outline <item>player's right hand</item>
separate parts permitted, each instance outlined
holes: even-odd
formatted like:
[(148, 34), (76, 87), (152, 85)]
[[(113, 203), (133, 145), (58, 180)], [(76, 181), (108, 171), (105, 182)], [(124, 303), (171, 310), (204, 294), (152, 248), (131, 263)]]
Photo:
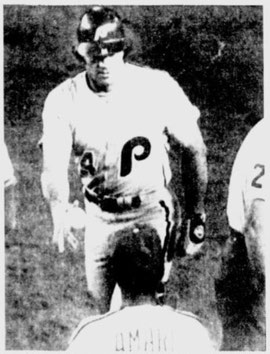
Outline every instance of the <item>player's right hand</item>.
[(85, 224), (86, 218), (85, 212), (78, 206), (78, 201), (76, 201), (72, 204), (68, 204), (64, 206), (60, 204), (52, 208), (52, 215), (53, 219), (54, 229), (52, 240), (53, 244), (57, 245), (59, 253), (63, 253), (65, 249), (65, 240), (71, 245), (73, 249), (77, 249), (78, 245), (78, 241), (74, 235), (72, 229), (80, 229), (84, 228)]
[(75, 249), (77, 249), (78, 245), (78, 241), (73, 234), (72, 230), (69, 228), (65, 227), (65, 225), (58, 225), (54, 227), (53, 239), (52, 240), (53, 244), (55, 244), (58, 248), (59, 253), (63, 253), (65, 250), (65, 240)]

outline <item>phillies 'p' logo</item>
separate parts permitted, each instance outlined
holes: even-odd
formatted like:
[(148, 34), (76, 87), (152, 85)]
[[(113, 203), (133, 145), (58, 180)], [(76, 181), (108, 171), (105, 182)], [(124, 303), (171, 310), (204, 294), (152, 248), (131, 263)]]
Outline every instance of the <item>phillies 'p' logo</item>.
[(148, 139), (144, 137), (139, 136), (132, 139), (125, 143), (122, 150), (121, 157), (121, 164), (120, 173), (121, 177), (125, 177), (126, 176), (131, 172), (132, 166), (132, 152), (135, 147), (141, 146), (143, 149), (142, 153), (138, 155), (139, 154), (134, 154), (134, 158), (139, 161), (142, 160), (146, 159), (149, 155), (151, 150), (151, 145)]

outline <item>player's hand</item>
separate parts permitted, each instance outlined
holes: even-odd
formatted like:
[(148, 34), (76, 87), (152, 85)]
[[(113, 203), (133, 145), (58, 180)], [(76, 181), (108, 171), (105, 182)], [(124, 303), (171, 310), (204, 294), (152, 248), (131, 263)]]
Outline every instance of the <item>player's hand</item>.
[(86, 216), (84, 211), (79, 206), (76, 200), (73, 204), (69, 204), (64, 207), (63, 205), (59, 205), (53, 208), (52, 210), (54, 226), (54, 230), (52, 242), (57, 245), (59, 253), (63, 253), (65, 249), (65, 240), (71, 245), (73, 249), (77, 249), (78, 245), (78, 241), (74, 235), (73, 232), (74, 229), (81, 229), (85, 227)]
[(77, 249), (78, 243), (78, 241), (73, 234), (72, 230), (69, 228), (65, 227), (65, 226), (63, 223), (61, 226), (60, 222), (58, 225), (54, 227), (53, 239), (52, 240), (53, 244), (55, 244), (58, 248), (59, 253), (63, 253), (65, 249), (65, 240), (75, 249)]
[(194, 214), (185, 220), (183, 221), (179, 246), (179, 250), (180, 256), (197, 254), (200, 250), (204, 242), (205, 238), (205, 223), (206, 217), (204, 212), (199, 214)]

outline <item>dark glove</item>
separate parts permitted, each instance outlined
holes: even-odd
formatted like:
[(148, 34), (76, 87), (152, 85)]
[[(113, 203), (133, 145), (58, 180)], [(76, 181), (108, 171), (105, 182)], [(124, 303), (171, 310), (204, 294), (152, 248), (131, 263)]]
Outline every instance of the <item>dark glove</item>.
[(205, 213), (195, 213), (197, 214), (190, 215), (185, 218), (182, 223), (180, 232), (181, 234), (178, 245), (178, 256), (182, 257), (187, 255), (193, 255), (197, 253), (200, 249), (205, 239), (205, 222), (206, 218)]
[(192, 243), (198, 244), (202, 243), (205, 239), (205, 223), (206, 217), (205, 213), (200, 213), (198, 214), (193, 214), (189, 220), (190, 220), (190, 224), (189, 237)]

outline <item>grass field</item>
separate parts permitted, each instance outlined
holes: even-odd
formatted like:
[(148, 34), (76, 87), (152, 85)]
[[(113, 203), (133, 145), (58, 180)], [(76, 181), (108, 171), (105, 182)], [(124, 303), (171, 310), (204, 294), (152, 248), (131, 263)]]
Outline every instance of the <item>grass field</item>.
[[(35, 92), (36, 99), (32, 102), (31, 109), (20, 112), (24, 115), (21, 123), (11, 124), (6, 121), (5, 128), (5, 138), (18, 179), (17, 192), (17, 227), (14, 231), (6, 229), (5, 247), (6, 285), (6, 350), (64, 350), (71, 333), (82, 318), (96, 312), (86, 293), (86, 282), (84, 269), (83, 238), (79, 233), (80, 247), (76, 252), (68, 248), (65, 253), (60, 255), (51, 243), (52, 227), (48, 208), (41, 195), (40, 177), (42, 156), (37, 144), (41, 134), (41, 110), (46, 91)], [(225, 210), (229, 177), (233, 159), (241, 141), (251, 126), (243, 116), (226, 116), (225, 112), (218, 112), (203, 111), (201, 119), (201, 127), (208, 150), (209, 174), (209, 183), (207, 197), (207, 211), (208, 215), (207, 228), (208, 239), (201, 253), (193, 258), (176, 259), (167, 291), (167, 303), (178, 308), (192, 311), (204, 319), (216, 341), (220, 341), (221, 331), (221, 322), (218, 316), (215, 292), (215, 278), (219, 279), (222, 273), (221, 264), (222, 255), (226, 252), (226, 241), (229, 236)], [(74, 190), (72, 193), (71, 200), (78, 194), (77, 181), (73, 182)]]
[[(192, 311), (204, 320), (216, 342), (220, 342), (223, 327), (223, 350), (238, 350), (247, 339), (247, 318), (235, 315), (235, 309), (244, 298), (245, 289), (245, 258), (240, 244), (235, 246), (236, 254), (230, 254), (229, 230), (226, 218), (226, 205), (229, 179), (233, 160), (243, 138), (261, 115), (263, 103), (263, 6), (197, 6), (143, 6), (121, 6), (124, 15), (134, 26), (142, 40), (142, 53), (134, 57), (142, 63), (166, 70), (179, 81), (192, 101), (202, 108), (200, 124), (208, 150), (209, 184), (206, 198), (207, 210), (207, 239), (201, 253), (194, 257), (176, 258), (166, 293), (166, 302), (176, 308)], [(41, 112), (46, 95), (58, 83), (68, 76), (75, 74), (79, 68), (71, 50), (74, 43), (78, 19), (85, 6), (64, 6), (4, 5), (4, 70), (5, 138), (18, 180), (16, 188), (17, 226), (14, 230), (6, 228), (5, 240), (6, 350), (64, 350), (72, 332), (82, 318), (95, 313), (95, 309), (86, 293), (86, 283), (84, 267), (83, 235), (78, 233), (80, 245), (76, 252), (69, 248), (61, 256), (51, 243), (52, 226), (48, 207), (41, 194), (40, 178), (42, 154), (37, 145), (42, 133)], [(71, 201), (80, 198), (78, 183), (71, 168)], [(226, 256), (234, 272), (227, 274)], [(251, 112), (248, 116), (239, 112)]]

